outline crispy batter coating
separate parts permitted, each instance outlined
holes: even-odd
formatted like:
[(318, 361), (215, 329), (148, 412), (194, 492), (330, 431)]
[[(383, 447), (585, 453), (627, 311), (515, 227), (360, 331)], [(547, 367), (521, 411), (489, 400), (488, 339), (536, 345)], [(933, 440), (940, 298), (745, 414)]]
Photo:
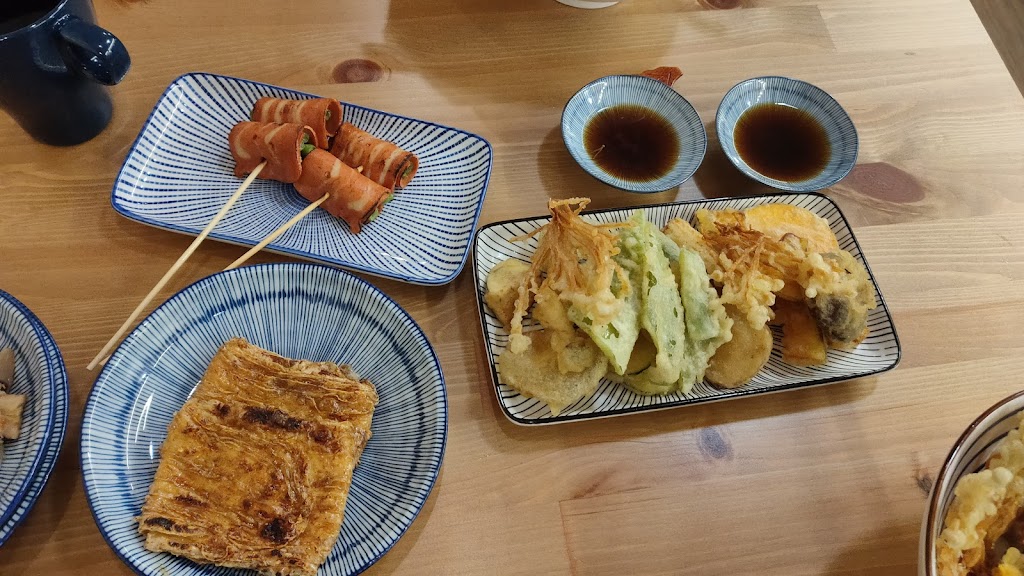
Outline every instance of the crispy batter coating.
[(519, 288), (523, 283), (530, 269), (530, 264), (517, 259), (511, 258), (498, 263), (489, 272), (486, 281), (485, 302), (508, 330), (511, 326), (512, 320), (515, 313), (516, 301), (519, 297)]
[(524, 336), (532, 341), (528, 352), (516, 353), (507, 348), (497, 359), (497, 367), (503, 381), (524, 396), (536, 398), (547, 404), (555, 416), (580, 399), (593, 393), (607, 370), (607, 359), (589, 338), (582, 337), (563, 348), (563, 354), (572, 357), (568, 362), (582, 370), (571, 372), (564, 372), (559, 369), (560, 355), (555, 352), (550, 342), (550, 333), (546, 330), (527, 332)]
[[(960, 477), (954, 489), (954, 497), (945, 516), (944, 528), (936, 544), (939, 576), (966, 576), (972, 573), (988, 573), (984, 565), (988, 551), (993, 549), (1011, 523), (1021, 515), (1024, 498), (1024, 416), (1018, 426), (1003, 439), (983, 471)], [(1012, 574), (1011, 568), (1015, 568), (1019, 557), (1011, 554), (1001, 562), (1005, 567), (996, 567), (995, 573)]]
[(732, 210), (697, 210), (695, 229), (679, 219), (669, 222), (665, 232), (681, 246), (688, 246), (701, 254), (715, 283), (720, 286), (722, 302), (736, 306), (754, 328), (770, 321), (777, 295), (790, 301), (803, 301), (811, 310), (822, 334), (829, 346), (837, 348), (854, 348), (867, 336), (867, 314), (877, 305), (872, 284), (865, 268), (850, 253), (840, 249), (825, 220), (799, 207), (769, 208), (765, 206), (748, 209), (754, 215), (748, 220), (747, 212)]
[(776, 322), (782, 325), (783, 333), (781, 342), (783, 351), (782, 357), (784, 361), (790, 364), (801, 366), (824, 365), (827, 360), (827, 347), (822, 337), (818, 326), (809, 309), (801, 303), (797, 303), (779, 299), (774, 308)]
[(612, 280), (617, 275), (622, 283), (626, 283), (625, 274), (613, 258), (618, 252), (613, 229), (622, 225), (593, 225), (580, 218), (579, 213), (590, 203), (588, 198), (572, 198), (564, 200), (548, 200), (552, 218), (550, 222), (518, 240), (540, 235), (537, 247), (532, 259), (530, 271), (518, 290), (519, 295), (511, 323), (509, 346), (513, 352), (521, 352), (529, 347), (531, 341), (522, 334), (522, 320), (528, 310), (532, 294), (537, 294), (542, 287), (551, 287), (567, 305), (588, 311), (587, 316), (597, 325), (613, 320), (623, 303), (611, 290)]
[(734, 306), (725, 305), (726, 312), (733, 321), (731, 329), (732, 338), (720, 346), (711, 358), (705, 376), (710, 383), (723, 388), (735, 388), (743, 385), (756, 375), (768, 360), (772, 349), (772, 337), (770, 329), (765, 324), (754, 328)]

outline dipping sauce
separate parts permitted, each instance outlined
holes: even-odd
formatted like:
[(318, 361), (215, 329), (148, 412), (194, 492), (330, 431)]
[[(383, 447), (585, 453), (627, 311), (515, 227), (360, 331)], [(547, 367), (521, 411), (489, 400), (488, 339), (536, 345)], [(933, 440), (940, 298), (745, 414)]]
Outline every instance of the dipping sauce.
[(831, 153), (831, 148), (827, 134), (823, 126), (807, 112), (790, 106), (772, 103), (754, 105), (740, 117), (734, 129), (733, 137), (738, 154), (753, 170), (767, 177), (786, 182), (796, 182), (810, 179), (818, 175), (827, 166)]
[(623, 180), (642, 182), (654, 180), (666, 175), (676, 163), (679, 155), (680, 145), (676, 131), (666, 119), (656, 112), (643, 106), (628, 104), (614, 106), (603, 110), (593, 117), (585, 128), (583, 138), (585, 148), (596, 164), (604, 171)]

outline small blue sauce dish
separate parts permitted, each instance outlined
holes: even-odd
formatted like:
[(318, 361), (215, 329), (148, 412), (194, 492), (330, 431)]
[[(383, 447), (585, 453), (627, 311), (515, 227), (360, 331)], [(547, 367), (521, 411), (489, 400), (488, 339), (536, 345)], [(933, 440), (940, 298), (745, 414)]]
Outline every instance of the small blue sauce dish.
[(724, 97), (716, 114), (716, 131), (724, 153), (738, 170), (754, 180), (781, 190), (796, 192), (809, 192), (826, 188), (842, 180), (855, 166), (858, 154), (858, 136), (851, 119), (837, 101), (823, 90), (806, 82), (778, 76), (767, 76), (747, 80), (735, 85)]
[(682, 96), (666, 84), (644, 76), (630, 75), (615, 75), (594, 80), (582, 88), (569, 100), (564, 109), (561, 124), (563, 139), (571, 155), (584, 170), (602, 182), (626, 191), (640, 193), (655, 193), (675, 188), (691, 177), (700, 165), (706, 151), (707, 139), (703, 123), (693, 106)]

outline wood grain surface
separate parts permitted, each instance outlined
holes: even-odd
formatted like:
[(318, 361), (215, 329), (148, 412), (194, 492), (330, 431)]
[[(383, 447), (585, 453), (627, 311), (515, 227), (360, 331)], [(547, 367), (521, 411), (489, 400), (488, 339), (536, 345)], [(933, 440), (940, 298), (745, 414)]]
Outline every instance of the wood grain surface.
[[(131, 573), (105, 544), (86, 505), (79, 469), (79, 434), (82, 409), (96, 375), (84, 367), (190, 240), (125, 220), (110, 208), (111, 184), (134, 138), (165, 87), (182, 72), (207, 71), (276, 84), (466, 129), (486, 137), (494, 147), (494, 171), (480, 222), (541, 214), (547, 197), (591, 196), (595, 209), (763, 191), (732, 168), (719, 150), (712, 123), (720, 98), (735, 83), (756, 75), (781, 74), (808, 80), (833, 94), (852, 116), (861, 137), (859, 165), (847, 179), (826, 192), (845, 210), (889, 304), (904, 348), (902, 365), (881, 377), (786, 393), (648, 414), (538, 428), (516, 427), (501, 415), (489, 379), (470, 273), (444, 287), (420, 287), (370, 278), (423, 326), (442, 361), (450, 403), (450, 433), (443, 469), (431, 497), (410, 530), (367, 574), (838, 574), (907, 575), (915, 571), (920, 522), (933, 475), (961, 430), (983, 409), (1022, 387), (1024, 295), (1024, 101), (969, 2), (948, 0), (629, 0), (606, 10), (577, 10), (549, 0), (234, 1), (96, 0), (98, 20), (122, 39), (134, 58), (131, 72), (113, 91), (116, 109), (111, 126), (93, 141), (73, 148), (50, 148), (33, 141), (0, 113), (0, 285), (32, 308), (53, 333), (67, 363), (72, 395), (67, 440), (50, 483), (28, 518), (0, 551), (3, 576), (126, 575)], [(563, 104), (581, 85), (604, 74), (636, 72), (660, 65), (679, 65), (686, 74), (675, 87), (693, 103), (709, 128), (709, 154), (694, 178), (677, 190), (648, 196), (630, 195), (604, 186), (584, 173), (565, 151), (558, 127)], [(153, 304), (233, 261), (245, 249), (207, 241)], [(286, 257), (259, 255), (253, 262), (284, 261)]]

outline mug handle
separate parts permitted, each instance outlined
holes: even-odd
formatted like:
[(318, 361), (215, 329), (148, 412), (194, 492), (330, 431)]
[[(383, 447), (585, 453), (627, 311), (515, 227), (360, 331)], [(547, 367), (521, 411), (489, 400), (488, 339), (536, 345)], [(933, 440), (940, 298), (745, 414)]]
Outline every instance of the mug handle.
[(131, 60), (127, 51), (119, 39), (108, 31), (96, 25), (72, 16), (59, 28), (59, 34), (62, 41), (62, 54), (67, 64), (81, 74), (96, 82), (107, 85), (115, 85), (121, 81), (130, 68)]

